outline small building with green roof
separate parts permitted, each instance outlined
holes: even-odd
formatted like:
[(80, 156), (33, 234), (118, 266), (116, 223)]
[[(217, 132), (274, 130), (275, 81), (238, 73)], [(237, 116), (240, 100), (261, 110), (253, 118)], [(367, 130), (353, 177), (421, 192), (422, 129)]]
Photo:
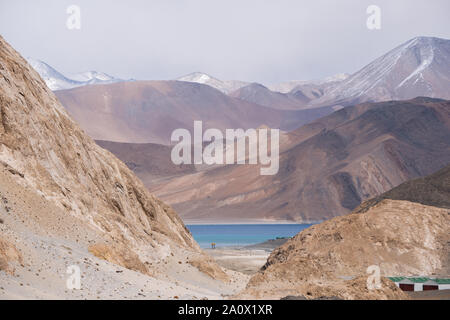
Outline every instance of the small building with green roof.
[(435, 290), (446, 290), (450, 289), (450, 278), (441, 278), (419, 277), (387, 277), (396, 284), (396, 286), (405, 291), (414, 291)]

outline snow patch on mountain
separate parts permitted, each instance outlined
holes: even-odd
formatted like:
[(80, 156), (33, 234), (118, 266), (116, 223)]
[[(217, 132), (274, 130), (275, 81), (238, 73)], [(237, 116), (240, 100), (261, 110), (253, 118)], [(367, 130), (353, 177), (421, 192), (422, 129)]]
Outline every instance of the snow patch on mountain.
[[(402, 86), (411, 79), (417, 76), (421, 77), (423, 80), (423, 76), (422, 71), (423, 71), (430, 66), (434, 59), (434, 50), (433, 46), (426, 46), (426, 47), (420, 49), (420, 56), (422, 61), (420, 65), (407, 77), (396, 87), (398, 88)], [(420, 78), (416, 79), (415, 84), (419, 79)]]
[(450, 73), (450, 40), (431, 37), (416, 37), (395, 48), (377, 59), (332, 88), (323, 96), (311, 103), (315, 105), (323, 105), (335, 103), (351, 104), (366, 101), (378, 101), (410, 99), (419, 96), (425, 96), (446, 99), (450, 97), (449, 85)]
[(123, 81), (123, 80), (115, 78), (105, 73), (94, 71), (90, 71), (73, 74), (67, 76), (61, 73), (43, 61), (31, 58), (27, 58), (28, 63), (32, 66), (35, 71), (37, 71), (46, 84), (52, 91), (69, 89), (82, 86), (96, 84), (105, 84)]
[(205, 73), (199, 72), (195, 72), (190, 74), (189, 74), (176, 79), (177, 81), (181, 81), (197, 83), (208, 85), (226, 94), (230, 93), (249, 84), (248, 82), (231, 80), (220, 80)]

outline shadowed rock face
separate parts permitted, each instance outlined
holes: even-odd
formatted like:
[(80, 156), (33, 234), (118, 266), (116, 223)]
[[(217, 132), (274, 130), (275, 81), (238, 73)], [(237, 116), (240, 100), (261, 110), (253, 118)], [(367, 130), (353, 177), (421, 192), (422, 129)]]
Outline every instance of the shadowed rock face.
[[(84, 225), (86, 230), (95, 230), (99, 237), (111, 245), (129, 250), (133, 259), (149, 262), (157, 261), (169, 255), (179, 252), (189, 252), (193, 254), (200, 254), (200, 249), (176, 213), (171, 208), (149, 193), (146, 188), (127, 166), (110, 153), (100, 147), (73, 122), (55, 96), (47, 87), (39, 76), (23, 58), (0, 37), (0, 159), (3, 166), (17, 183), (31, 189), (69, 215), (79, 220), (77, 227)], [(57, 223), (62, 221), (54, 221), (54, 229), (58, 229)]]
[(429, 176), (408, 181), (374, 198), (366, 201), (359, 206), (356, 210), (356, 212), (365, 212), (369, 209), (385, 199), (400, 200), (405, 200), (431, 206), (450, 209), (450, 165), (447, 165), (446, 167)]
[(186, 218), (216, 219), (220, 220), (244, 218), (249, 219), (269, 219), (307, 221), (316, 221), (348, 213), (365, 200), (378, 195), (410, 179), (430, 174), (450, 163), (450, 102), (431, 98), (417, 98), (412, 100), (377, 103), (368, 103), (345, 108), (291, 132), (281, 145), (279, 174), (272, 176), (260, 176), (258, 166), (229, 166), (185, 176), (151, 188), (154, 192), (173, 205)]

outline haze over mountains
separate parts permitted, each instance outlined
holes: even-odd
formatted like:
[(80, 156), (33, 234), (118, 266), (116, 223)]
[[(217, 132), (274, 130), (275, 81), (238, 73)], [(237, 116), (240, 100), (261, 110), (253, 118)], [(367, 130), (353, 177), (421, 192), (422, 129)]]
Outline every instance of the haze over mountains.
[(422, 96), (450, 99), (450, 40), (431, 37), (416, 37), (402, 44), (366, 66), (339, 83), (324, 95), (311, 104), (315, 105), (338, 104), (348, 105), (368, 101), (402, 100)]
[(349, 74), (345, 73), (340, 73), (323, 79), (315, 80), (295, 80), (287, 81), (275, 84), (268, 85), (267, 87), (271, 90), (277, 92), (283, 93), (287, 93), (291, 92), (294, 88), (305, 85), (314, 85), (319, 86), (333, 83), (342, 81), (349, 77)]
[(345, 108), (302, 127), (288, 134), (288, 138), (281, 146), (279, 174), (272, 176), (260, 176), (258, 166), (250, 165), (228, 166), (188, 175), (151, 188), (154, 193), (173, 205), (185, 219), (222, 221), (239, 219), (262, 220), (318, 221), (350, 212), (364, 200), (384, 192), (409, 179), (432, 173), (450, 162), (450, 101), (427, 98), (418, 98), (408, 101), (397, 101), (363, 104)]
[[(402, 44), (351, 75), (343, 74), (320, 81), (294, 81), (268, 87), (292, 97), (297, 97), (304, 103), (299, 106), (306, 107), (340, 105), (345, 106), (365, 102), (375, 102), (379, 101), (412, 99), (418, 96), (424, 96), (437, 98), (450, 99), (450, 94), (448, 89), (450, 85), (450, 40), (431, 37), (416, 37)], [(260, 102), (260, 89), (254, 85), (252, 89), (241, 88), (240, 92), (245, 92), (242, 97), (248, 101)]]
[[(290, 81), (278, 84), (266, 86), (262, 84), (243, 81), (228, 81), (220, 80), (205, 73), (197, 72), (175, 79), (185, 83), (193, 83), (206, 85), (214, 88), (226, 95), (259, 105), (282, 110), (296, 110), (328, 106), (345, 106), (365, 102), (411, 99), (420, 96), (449, 99), (448, 87), (450, 82), (450, 40), (430, 37), (416, 37), (402, 44), (351, 75), (343, 73), (320, 80), (304, 81)], [(66, 77), (43, 62), (30, 59), (29, 61), (45, 80), (50, 89), (55, 90), (67, 89), (92, 84), (107, 84), (122, 81), (102, 73), (90, 72)], [(178, 94), (183, 94), (182, 85)], [(212, 104), (217, 102), (204, 100)]]
[(310, 110), (280, 110), (274, 109), (231, 97), (207, 85), (181, 81), (133, 81), (106, 85), (86, 86), (68, 90), (61, 90), (56, 92), (57, 97), (69, 112), (89, 135), (95, 139), (121, 142), (170, 144), (171, 135), (174, 130), (180, 128), (192, 130), (194, 121), (202, 119), (204, 128), (215, 128), (222, 130), (229, 128), (256, 128), (263, 125), (284, 130), (292, 130), (303, 124), (332, 112), (332, 108), (327, 107)]
[[(432, 37), (416, 37), (400, 45), (351, 75), (343, 73), (320, 80), (307, 81), (303, 80), (285, 82), (268, 86), (252, 83), (239, 83), (239, 89), (225, 91), (233, 96), (252, 102), (276, 108), (289, 109), (330, 105), (349, 105), (364, 102), (369, 102), (412, 99), (418, 96), (424, 96), (437, 98), (450, 99), (450, 94), (448, 88), (450, 84), (450, 40)], [(201, 82), (217, 87), (216, 80)], [(273, 102), (275, 98), (279, 98), (282, 102)]]

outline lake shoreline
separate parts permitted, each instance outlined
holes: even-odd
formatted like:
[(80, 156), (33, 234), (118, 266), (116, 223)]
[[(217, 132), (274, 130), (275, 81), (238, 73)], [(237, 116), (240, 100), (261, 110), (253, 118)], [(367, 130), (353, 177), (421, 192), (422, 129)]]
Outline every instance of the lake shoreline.
[(222, 247), (214, 249), (202, 249), (210, 256), (223, 268), (243, 273), (243, 274), (250, 275), (257, 273), (266, 262), (271, 252), (276, 248), (287, 242), (290, 238), (280, 238), (278, 239), (271, 239), (257, 244), (242, 246), (234, 246)]
[(233, 224), (235, 225), (188, 225), (186, 226), (202, 249), (207, 249), (213, 247), (227, 249), (244, 249), (249, 246), (254, 249), (259, 249), (263, 242), (265, 250), (273, 250), (276, 245), (268, 242), (280, 239), (290, 238), (312, 225), (310, 224)]
[(278, 220), (220, 220), (213, 220), (211, 221), (207, 220), (187, 219), (183, 219), (183, 221), (186, 226), (195, 225), (212, 225), (210, 226), (217, 225), (293, 225), (314, 224), (318, 224), (324, 221), (300, 221)]

